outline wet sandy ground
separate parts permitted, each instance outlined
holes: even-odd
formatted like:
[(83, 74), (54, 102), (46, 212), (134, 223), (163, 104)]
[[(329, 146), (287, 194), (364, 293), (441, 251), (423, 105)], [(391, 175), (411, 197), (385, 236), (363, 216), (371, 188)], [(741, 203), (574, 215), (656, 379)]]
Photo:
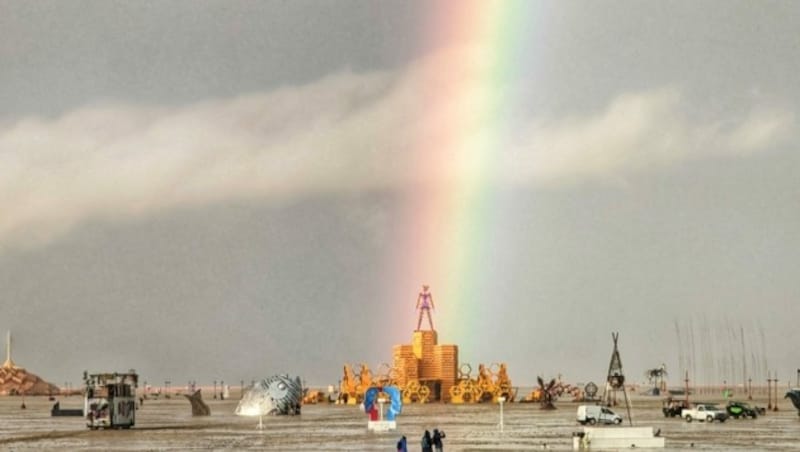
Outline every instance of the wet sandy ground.
[[(557, 411), (541, 411), (537, 404), (505, 404), (504, 409), (504, 432), (499, 431), (500, 410), (498, 405), (448, 405), (438, 404), (405, 406), (398, 420), (398, 432), (370, 433), (366, 431), (366, 417), (356, 406), (322, 405), (304, 406), (302, 415), (293, 417), (264, 417), (264, 431), (257, 430), (258, 419), (238, 417), (232, 414), (237, 400), (207, 401), (213, 411), (210, 417), (192, 418), (188, 401), (181, 398), (166, 400), (148, 400), (137, 414), (137, 424), (132, 430), (90, 431), (85, 428), (82, 419), (74, 417), (49, 417), (52, 403), (43, 398), (26, 398), (27, 410), (20, 410), (20, 399), (16, 397), (0, 398), (0, 450), (119, 450), (142, 451), (165, 450), (260, 450), (275, 451), (308, 450), (393, 451), (400, 434), (408, 436), (410, 450), (419, 450), (419, 438), (425, 429), (439, 428), (446, 432), (445, 447), (446, 451), (543, 450), (571, 450), (571, 435), (581, 427), (574, 421), (577, 403), (559, 402)], [(753, 420), (730, 420), (724, 423), (687, 423), (677, 418), (665, 419), (660, 411), (661, 403), (659, 398), (639, 397), (634, 399), (633, 419), (636, 426), (652, 425), (666, 437), (667, 450), (791, 450), (800, 447), (800, 416), (787, 400), (780, 400), (779, 410)], [(81, 407), (82, 401), (78, 396), (61, 400), (62, 408)], [(755, 401), (763, 407), (766, 401)], [(616, 410), (626, 416), (625, 409)]]

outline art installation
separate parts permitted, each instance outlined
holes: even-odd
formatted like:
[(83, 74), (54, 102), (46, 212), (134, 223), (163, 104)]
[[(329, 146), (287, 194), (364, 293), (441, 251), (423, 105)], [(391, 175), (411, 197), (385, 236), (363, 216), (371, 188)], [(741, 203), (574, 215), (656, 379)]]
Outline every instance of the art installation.
[[(353, 366), (345, 364), (340, 382), (337, 403), (357, 405), (364, 402), (366, 392), (372, 387), (396, 386), (400, 390), (401, 400), (403, 404), (441, 402), (457, 404), (487, 402), (498, 403), (501, 399), (505, 402), (514, 402), (517, 389), (513, 387), (505, 363), (480, 364), (478, 377), (471, 376), (472, 368), (467, 362), (459, 365), (458, 346), (453, 344), (439, 344), (438, 333), (434, 328), (430, 310), (434, 309), (434, 302), (428, 285), (424, 285), (418, 296), (415, 309), (420, 313), (409, 344), (398, 344), (393, 347), (393, 359), (391, 364), (381, 364), (374, 375), (365, 364), (361, 364), (360, 372), (355, 372)], [(430, 330), (422, 330), (422, 318), (428, 315)]]
[(261, 416), (270, 414), (277, 415), (300, 415), (303, 394), (303, 389), (300, 377), (291, 378), (288, 374), (273, 376), (255, 383), (247, 392), (239, 403), (235, 411), (235, 415), (246, 416)]
[[(383, 387), (371, 387), (366, 391), (363, 405), (365, 411), (369, 416), (367, 428), (372, 431), (388, 431), (396, 429), (396, 417), (401, 411), (402, 405), (400, 389), (395, 386), (385, 386)], [(384, 405), (388, 401), (390, 404), (388, 409), (384, 414)]]
[(190, 402), (193, 416), (210, 416), (210, 409), (207, 404), (206, 405), (202, 399), (201, 392), (200, 388), (192, 394), (183, 394)]
[(419, 293), (417, 301), (416, 308), (419, 312), (417, 331), (421, 330), (422, 319), (424, 314), (427, 314), (430, 330), (433, 331), (434, 329), (430, 310), (435, 308), (432, 295), (429, 291), (429, 285), (423, 285), (423, 290)]
[(7, 332), (6, 359), (0, 368), (0, 395), (50, 395), (61, 392), (59, 388), (22, 367), (16, 365), (11, 356), (11, 333)]
[(86, 412), (87, 427), (93, 430), (110, 428), (117, 429), (127, 429), (135, 425), (136, 401), (136, 389), (138, 385), (138, 376), (132, 368), (129, 372), (100, 373), (92, 374), (84, 371), (85, 395), (84, 405)]
[(387, 386), (385, 387), (373, 387), (368, 390), (365, 395), (364, 406), (365, 412), (370, 413), (374, 412), (376, 403), (381, 392), (389, 396), (390, 405), (384, 416), (384, 420), (392, 421), (396, 420), (396, 416), (401, 413), (402, 403), (400, 395), (400, 390), (394, 386)]
[(794, 406), (798, 409), (798, 414), (800, 417), (800, 389), (791, 389), (786, 393), (784, 398), (789, 398)]

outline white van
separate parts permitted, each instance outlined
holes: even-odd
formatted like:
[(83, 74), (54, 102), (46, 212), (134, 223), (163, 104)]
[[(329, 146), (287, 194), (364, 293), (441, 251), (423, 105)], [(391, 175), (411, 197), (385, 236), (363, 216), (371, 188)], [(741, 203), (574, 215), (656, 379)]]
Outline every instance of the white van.
[(608, 424), (620, 424), (622, 421), (622, 417), (605, 407), (597, 405), (579, 405), (577, 409), (577, 422), (583, 425), (588, 424), (586, 423), (593, 425), (597, 423)]

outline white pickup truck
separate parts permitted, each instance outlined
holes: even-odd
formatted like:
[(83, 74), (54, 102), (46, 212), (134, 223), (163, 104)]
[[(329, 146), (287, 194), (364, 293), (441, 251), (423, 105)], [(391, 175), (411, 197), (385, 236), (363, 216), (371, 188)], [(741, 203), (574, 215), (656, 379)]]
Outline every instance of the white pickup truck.
[(717, 405), (709, 403), (696, 403), (690, 408), (684, 408), (681, 412), (681, 417), (687, 421), (685, 422), (692, 422), (693, 420), (704, 421), (710, 423), (717, 419), (720, 422), (725, 422), (729, 416), (726, 410), (718, 407)]

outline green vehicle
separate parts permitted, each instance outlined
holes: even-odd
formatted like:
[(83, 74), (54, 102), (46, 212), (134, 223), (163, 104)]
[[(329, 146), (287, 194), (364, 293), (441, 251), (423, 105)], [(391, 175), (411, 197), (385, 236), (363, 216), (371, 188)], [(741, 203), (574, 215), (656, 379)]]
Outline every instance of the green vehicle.
[(730, 416), (737, 419), (740, 418), (757, 418), (759, 414), (765, 414), (765, 409), (760, 407), (752, 406), (743, 402), (731, 401), (726, 405), (726, 410)]

